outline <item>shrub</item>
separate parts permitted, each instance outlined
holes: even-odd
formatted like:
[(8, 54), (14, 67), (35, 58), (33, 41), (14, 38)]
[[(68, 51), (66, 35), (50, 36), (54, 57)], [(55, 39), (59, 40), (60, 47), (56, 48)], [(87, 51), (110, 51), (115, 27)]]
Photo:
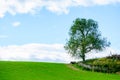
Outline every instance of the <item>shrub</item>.
[(103, 58), (93, 61), (93, 66), (96, 66), (100, 68), (99, 72), (100, 71), (105, 72), (114, 73), (118, 71), (120, 71), (120, 61), (118, 60), (111, 59), (107, 58)]
[(112, 54), (114, 55), (108, 56), (105, 58), (116, 60), (120, 60), (120, 55), (116, 54)]
[[(88, 60), (84, 62), (85, 63), (79, 62), (82, 63), (78, 66), (81, 66), (86, 69), (89, 70), (102, 72), (113, 73), (120, 72), (120, 57), (119, 59), (120, 55), (110, 55), (112, 56), (103, 57), (105, 58), (94, 59)], [(86, 67), (85, 65), (89, 66), (90, 67)]]
[(76, 62), (75, 61), (71, 61), (70, 64), (76, 64)]

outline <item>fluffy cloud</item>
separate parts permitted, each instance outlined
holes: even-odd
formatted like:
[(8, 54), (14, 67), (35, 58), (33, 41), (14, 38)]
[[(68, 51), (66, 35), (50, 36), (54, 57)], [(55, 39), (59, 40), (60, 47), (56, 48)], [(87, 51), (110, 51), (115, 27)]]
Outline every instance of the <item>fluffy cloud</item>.
[[(65, 51), (63, 47), (65, 45), (61, 44), (37, 44), (33, 43), (35, 44), (31, 44), (19, 45), (20, 46), (16, 45), (6, 46), (2, 47), (1, 45), (0, 50), (0, 59), (3, 60), (9, 60), (24, 61), (37, 61), (52, 62), (60, 62), (67, 63), (76, 59), (71, 58)], [(109, 48), (107, 49), (103, 52), (99, 53), (95, 53), (95, 52), (87, 54), (87, 57), (85, 58), (90, 58), (103, 57), (109, 55), (110, 55), (110, 51), (112, 53), (117, 53), (119, 52), (110, 48)]]
[(97, 5), (106, 5), (111, 4), (120, 3), (120, 0), (0, 0), (0, 18), (4, 17), (5, 15), (5, 13), (9, 13), (13, 15), (17, 14), (18, 13), (25, 14), (29, 13), (34, 14), (41, 9), (44, 8), (52, 12), (59, 14), (63, 13), (68, 14), (69, 12), (69, 8), (72, 7), (85, 6), (85, 7)]
[(111, 4), (120, 3), (120, 0), (92, 0), (92, 3), (96, 5), (106, 5)]
[(12, 23), (13, 27), (17, 27), (22, 23), (18, 22), (14, 22)]
[(3, 60), (11, 60), (26, 61), (45, 61), (49, 62), (47, 61), (52, 62), (63, 62), (67, 63), (65, 62), (70, 62), (70, 60), (74, 60), (67, 54), (66, 54), (63, 48), (63, 45), (61, 44), (27, 44), (25, 45), (18, 46), (16, 45), (6, 46), (4, 47), (0, 47), (0, 59)]
[(100, 52), (93, 51), (87, 54), (86, 57), (87, 59), (94, 58), (99, 58), (109, 56), (115, 54), (120, 54), (120, 51), (112, 48), (106, 48), (104, 51)]

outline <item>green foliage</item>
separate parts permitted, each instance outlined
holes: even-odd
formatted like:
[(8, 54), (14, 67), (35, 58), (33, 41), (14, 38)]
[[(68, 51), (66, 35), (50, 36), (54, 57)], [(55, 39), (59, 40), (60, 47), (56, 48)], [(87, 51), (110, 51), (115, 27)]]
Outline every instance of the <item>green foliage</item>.
[(115, 74), (109, 74), (101, 73), (86, 71), (80, 69), (79, 71), (76, 71), (70, 68), (65, 64), (51, 63), (47, 63), (31, 62), (2, 62), (1, 60), (0, 65), (0, 80), (91, 80), (89, 79), (96, 80), (119, 80), (120, 78), (120, 76)]
[(82, 58), (84, 62), (85, 60), (85, 54), (93, 50), (97, 50), (99, 51), (106, 47), (107, 46), (108, 46), (111, 44), (105, 40), (107, 39), (101, 37), (100, 31), (98, 30), (98, 26), (97, 22), (91, 19), (87, 19), (89, 20), (82, 18), (83, 19), (77, 18), (73, 23), (73, 24), (70, 29), (69, 33), (70, 37), (68, 41), (66, 43), (65, 48), (71, 56), (78, 58)]
[(106, 58), (116, 60), (120, 60), (120, 55), (116, 54), (112, 54), (114, 55), (107, 56)]
[[(84, 65), (90, 66), (90, 68), (89, 69), (85, 68), (85, 69), (95, 71), (104, 72), (109, 73), (113, 73), (120, 72), (120, 61), (119, 57), (120, 55), (110, 55), (112, 56), (103, 57), (105, 58), (94, 59), (86, 60), (84, 63)], [(83, 67), (85, 66), (80, 65)]]
[(97, 66), (100, 67), (102, 72), (104, 71), (109, 73), (113, 73), (118, 72), (120, 71), (120, 60), (117, 60), (105, 58), (103, 58), (93, 61), (93, 66)]

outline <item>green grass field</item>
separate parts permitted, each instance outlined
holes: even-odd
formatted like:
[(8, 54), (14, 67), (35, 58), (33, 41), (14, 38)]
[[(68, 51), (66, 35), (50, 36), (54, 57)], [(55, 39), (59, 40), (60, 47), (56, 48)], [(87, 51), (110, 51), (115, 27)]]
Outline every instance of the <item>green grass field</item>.
[(86, 71), (79, 69), (81, 70), (75, 70), (69, 67), (67, 66), (69, 65), (57, 63), (45, 63), (39, 62), (41, 63), (37, 62), (10, 62), (0, 61), (0, 80), (120, 80), (120, 75), (114, 74), (109, 74), (101, 73)]

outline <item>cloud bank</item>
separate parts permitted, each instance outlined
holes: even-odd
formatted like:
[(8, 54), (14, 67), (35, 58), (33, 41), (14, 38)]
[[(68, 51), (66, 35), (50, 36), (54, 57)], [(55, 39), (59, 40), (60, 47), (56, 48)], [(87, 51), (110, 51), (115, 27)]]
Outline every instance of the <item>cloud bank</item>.
[[(63, 47), (65, 45), (61, 44), (45, 44), (31, 43), (33, 44), (18, 45), (2, 46), (0, 48), (0, 60), (4, 60), (19, 61), (33, 61), (48, 62), (55, 62), (70, 63), (68, 62), (73, 61), (76, 59), (71, 58), (69, 54), (67, 54)], [(86, 58), (92, 58), (103, 57), (114, 53), (118, 53), (119, 52), (110, 48), (106, 49), (104, 52), (98, 53), (93, 52), (86, 55)]]
[(20, 45), (22, 46), (15, 45), (0, 47), (0, 59), (3, 60), (23, 61), (37, 61), (52, 62), (62, 62), (66, 63), (67, 62), (71, 62), (69, 61), (73, 59), (67, 54), (65, 52), (63, 48), (63, 45), (61, 44), (38, 44), (32, 43), (34, 44), (30, 44)]
[(82, 6), (86, 7), (98, 5), (104, 5), (113, 4), (120, 3), (120, 0), (0, 0), (0, 18), (3, 18), (4, 17), (6, 13), (8, 13), (12, 15), (16, 15), (17, 13), (22, 14), (26, 14), (31, 13), (29, 14), (34, 14), (44, 8), (45, 9), (54, 13), (60, 14), (65, 13), (63, 14), (67, 14), (69, 13), (69, 9), (72, 7), (77, 7)]

